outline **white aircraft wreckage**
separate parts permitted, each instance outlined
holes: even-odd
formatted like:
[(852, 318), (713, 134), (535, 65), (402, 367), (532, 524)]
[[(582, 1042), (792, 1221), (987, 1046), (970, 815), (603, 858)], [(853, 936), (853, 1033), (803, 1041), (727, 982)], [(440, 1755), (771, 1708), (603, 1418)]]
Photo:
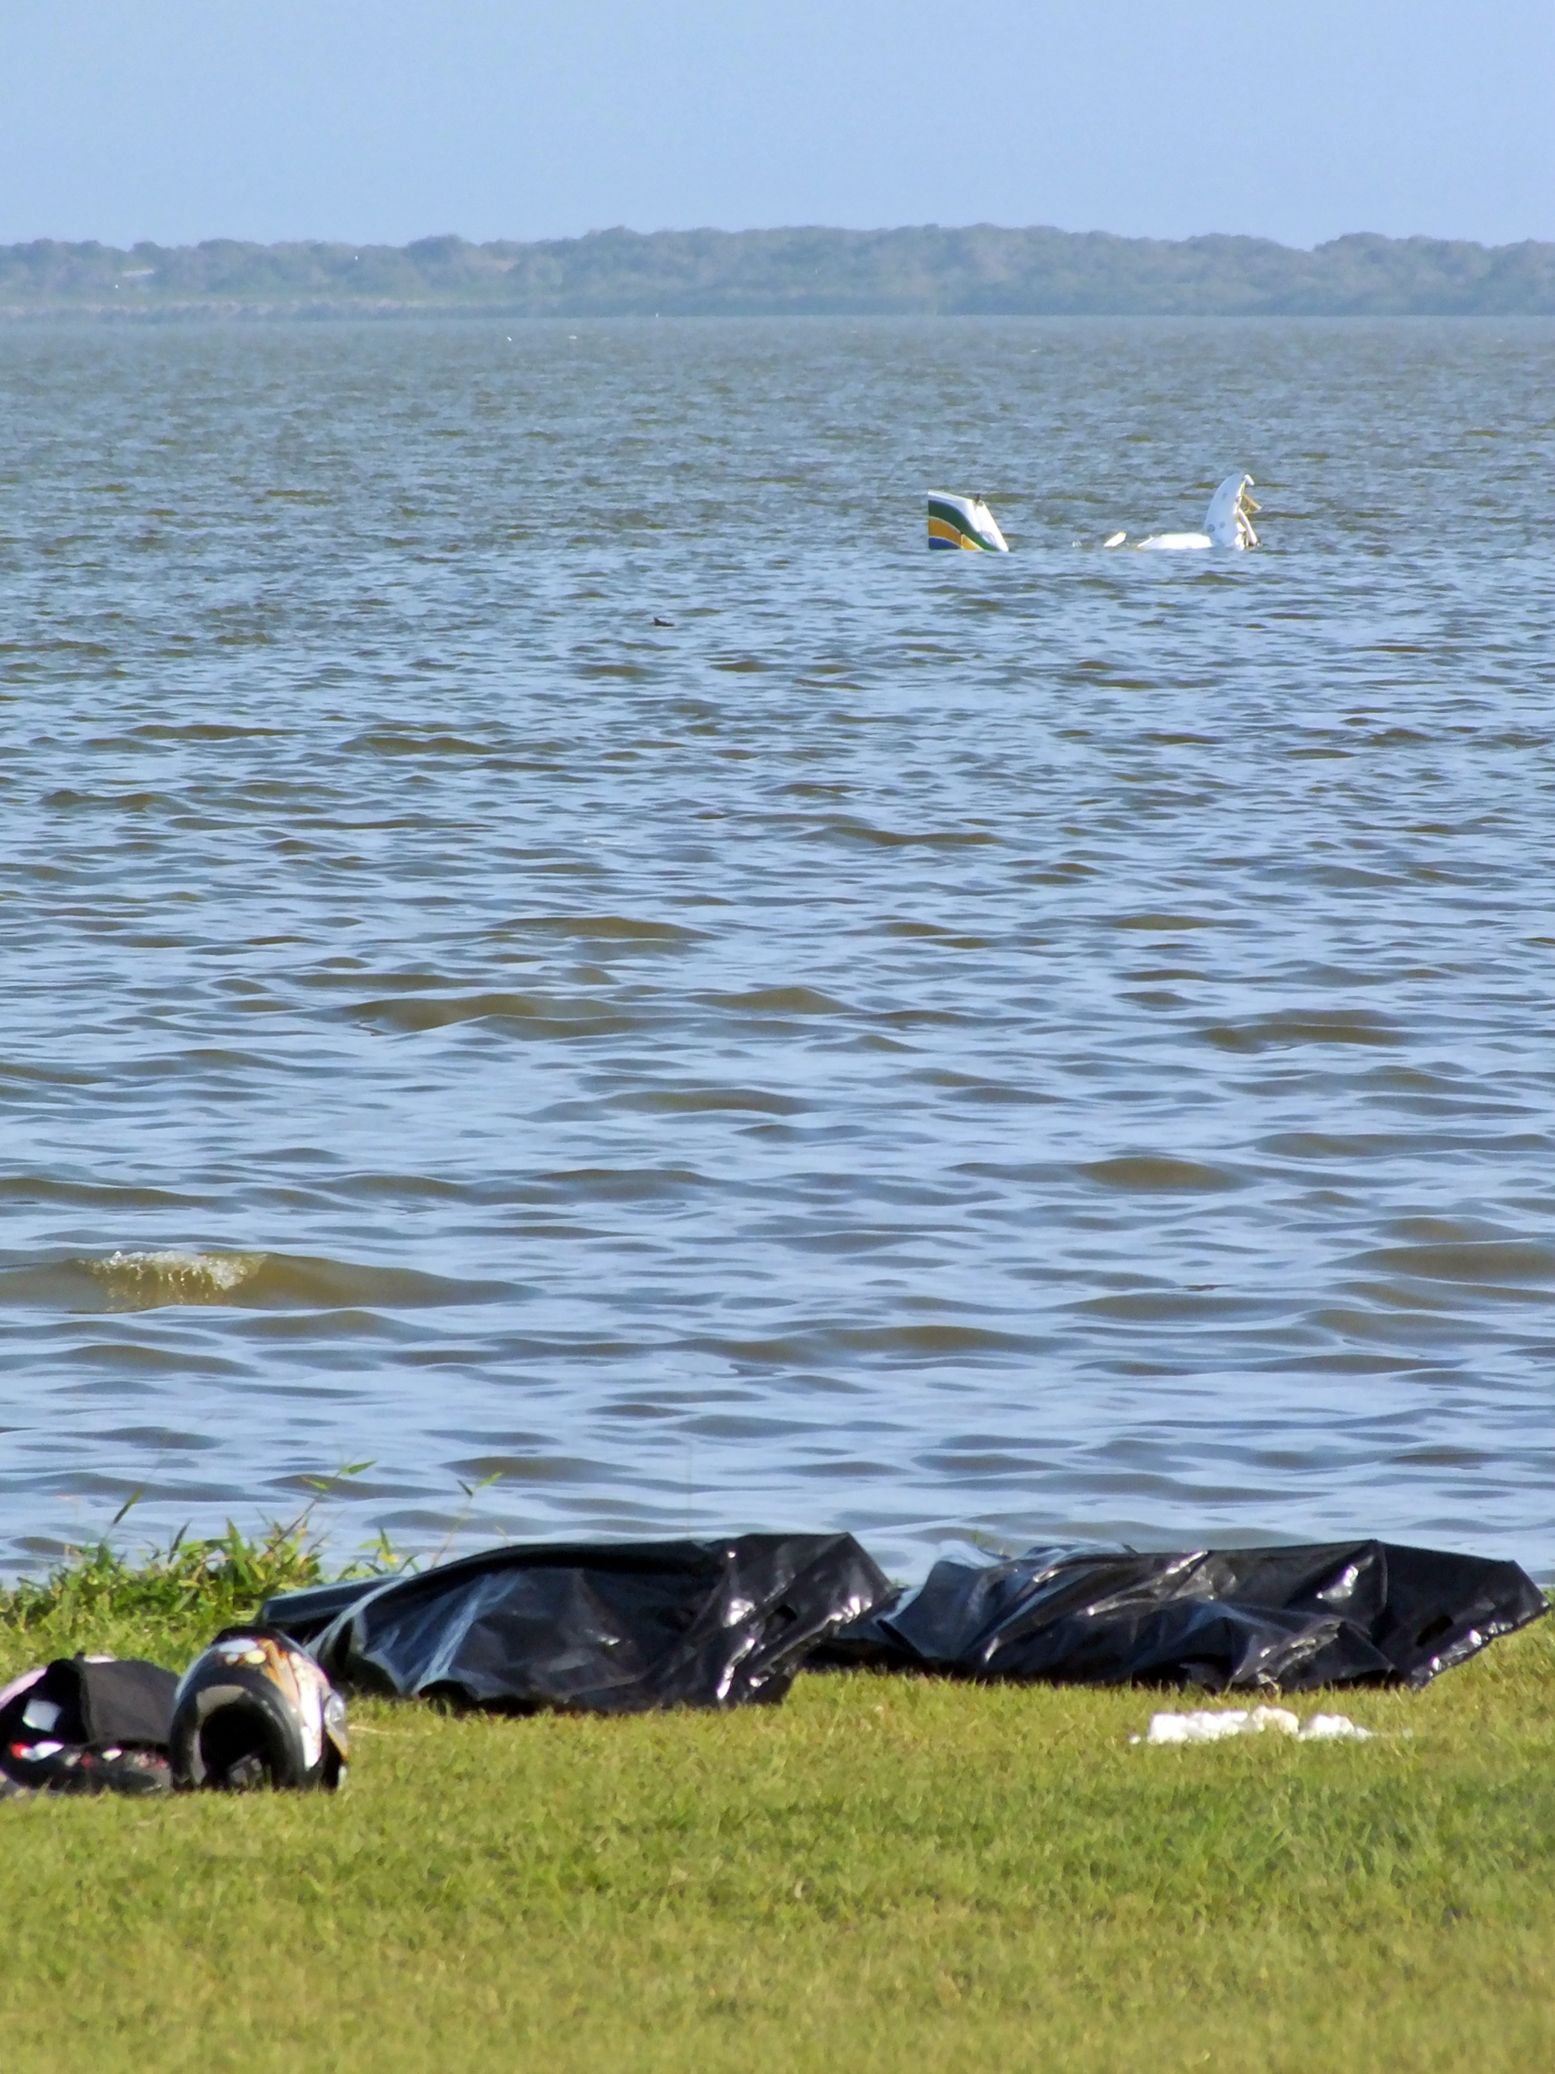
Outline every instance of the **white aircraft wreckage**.
[(1009, 553), (1008, 544), (987, 505), (979, 498), (929, 492), (927, 500), (928, 544), (930, 548)]
[[(1247, 550), (1259, 545), (1251, 517), (1261, 509), (1249, 494), (1255, 479), (1242, 472), (1223, 479), (1209, 501), (1202, 531), (1162, 532), (1131, 542), (1125, 531), (1114, 532), (1101, 543), (1104, 548), (1129, 547), (1142, 550), (1185, 551), (1214, 549)], [(1009, 553), (1008, 544), (986, 502), (980, 498), (929, 492), (926, 505), (929, 548)]]
[(1254, 479), (1245, 473), (1226, 477), (1216, 489), (1209, 503), (1202, 532), (1159, 533), (1131, 543), (1123, 530), (1110, 535), (1102, 544), (1108, 548), (1128, 546), (1144, 550), (1179, 551), (1217, 548), (1244, 550), (1258, 546), (1251, 516), (1261, 508), (1248, 495)]

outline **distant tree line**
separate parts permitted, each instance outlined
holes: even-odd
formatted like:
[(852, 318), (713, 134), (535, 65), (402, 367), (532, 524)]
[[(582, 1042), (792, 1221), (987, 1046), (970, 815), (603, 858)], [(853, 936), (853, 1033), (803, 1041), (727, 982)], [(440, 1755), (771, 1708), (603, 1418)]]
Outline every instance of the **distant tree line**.
[(1211, 235), (1172, 242), (1037, 228), (929, 227), (864, 232), (817, 228), (637, 233), (618, 228), (564, 241), (472, 243), (452, 235), (425, 238), (402, 247), (314, 242), (263, 245), (220, 239), (174, 248), (142, 242), (130, 248), (40, 240), (0, 248), (0, 314), (182, 315), (187, 314), (328, 315), (485, 311), (513, 318), (555, 316), (843, 314), (964, 315), (1555, 314), (1555, 244), (1531, 242), (1493, 248), (1462, 241), (1351, 234), (1306, 251), (1251, 237)]

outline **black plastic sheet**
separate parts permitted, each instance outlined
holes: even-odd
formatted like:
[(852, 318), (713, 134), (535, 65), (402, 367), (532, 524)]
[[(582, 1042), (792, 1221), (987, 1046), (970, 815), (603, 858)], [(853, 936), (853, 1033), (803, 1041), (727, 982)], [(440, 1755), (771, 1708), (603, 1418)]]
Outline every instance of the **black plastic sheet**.
[(545, 1708), (613, 1713), (674, 1706), (723, 1707), (782, 1699), (798, 1666), (817, 1643), (891, 1591), (887, 1579), (850, 1535), (751, 1534), (725, 1540), (601, 1545), (537, 1545), (500, 1548), (410, 1575), (271, 1598), (259, 1616), (308, 1648), (335, 1684), (401, 1696), (440, 1696), (471, 1705), (521, 1712)]
[(1159, 1554), (1035, 1550), (1001, 1561), (941, 1560), (920, 1587), (881, 1602), (839, 1633), (824, 1651), (826, 1661), (988, 1680), (1195, 1686), (1213, 1692), (1255, 1688), (1299, 1691), (1346, 1683), (1419, 1685), (1544, 1612), (1544, 1596), (1517, 1564), (1367, 1540), (1347, 1543)]

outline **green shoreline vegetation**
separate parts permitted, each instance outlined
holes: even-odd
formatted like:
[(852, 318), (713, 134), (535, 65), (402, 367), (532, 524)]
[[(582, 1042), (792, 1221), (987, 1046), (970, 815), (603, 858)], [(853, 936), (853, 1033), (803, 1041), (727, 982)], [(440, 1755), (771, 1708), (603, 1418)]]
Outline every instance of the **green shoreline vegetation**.
[(41, 239), (0, 247), (0, 318), (76, 315), (104, 318), (497, 314), (512, 319), (536, 317), (738, 315), (1555, 315), (1555, 244), (1530, 241), (1495, 248), (1464, 241), (1356, 233), (1304, 250), (1253, 237), (1213, 235), (1170, 241), (1055, 230), (980, 225), (859, 231), (823, 228), (635, 232), (619, 228), (556, 241), (472, 243), (448, 234), (398, 247), (311, 241), (265, 245), (222, 238), (173, 248), (142, 241), (129, 248)]
[[(7, 1933), (0, 2020), (7, 2068), (430, 2068), (898, 2070), (904, 2066), (1106, 2074), (1224, 2066), (1277, 2074), (1529, 2070), (1555, 2064), (1555, 1763), (1555, 1621), (1541, 1621), (1417, 1693), (1352, 1691), (1295, 1703), (1345, 1712), (1379, 1734), (1368, 1744), (1296, 1744), (1280, 1736), (1186, 1749), (1131, 1746), (1155, 1708), (1195, 1704), (1193, 1695), (1055, 1688), (984, 1688), (863, 1673), (801, 1675), (781, 1707), (619, 1719), (459, 1717), (419, 1705), (354, 1702), (352, 1779), (343, 1795), (5, 1803)], [(127, 1558), (106, 1544), (0, 1592), (0, 1678), (78, 1647), (147, 1655), (176, 1667), (265, 1593), (325, 1575), (306, 1514), (251, 1542), (238, 1532)]]

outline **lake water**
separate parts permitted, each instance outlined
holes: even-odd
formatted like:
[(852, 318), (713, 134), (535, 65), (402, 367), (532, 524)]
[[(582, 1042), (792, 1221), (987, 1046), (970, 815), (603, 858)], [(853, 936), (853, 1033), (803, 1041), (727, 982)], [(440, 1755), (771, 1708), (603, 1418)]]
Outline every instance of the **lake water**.
[[(1374, 1533), (1502, 1554), (1555, 1574), (1555, 326), (1543, 323), (690, 322), (522, 326), (491, 322), (0, 330), (0, 1569), (45, 1563), (140, 1493), (123, 1541), (275, 1518), (341, 1466), (369, 1462), (320, 1513), (342, 1553), (379, 1531), (421, 1553), (498, 1538), (844, 1526), (904, 1575), (946, 1536), (1173, 1545)], [(1261, 552), (1133, 557), (1075, 543), (1198, 523), (1213, 482), (1244, 466), (1259, 480)], [(1013, 543), (1009, 558), (927, 553), (923, 492), (983, 492)]]

